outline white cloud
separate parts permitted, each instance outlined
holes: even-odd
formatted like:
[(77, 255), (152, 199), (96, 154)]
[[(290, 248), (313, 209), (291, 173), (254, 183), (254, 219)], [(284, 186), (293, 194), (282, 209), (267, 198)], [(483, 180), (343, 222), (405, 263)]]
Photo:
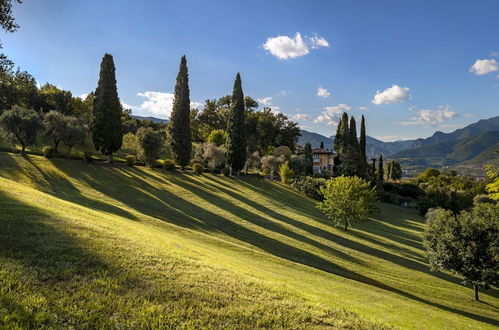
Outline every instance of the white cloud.
[(372, 136), (375, 138), (382, 141), (387, 142), (392, 142), (402, 140), (402, 137), (398, 136)]
[(499, 71), (499, 66), (496, 60), (494, 59), (489, 59), (491, 60), (485, 59), (481, 60), (479, 59), (470, 67), (469, 71), (475, 74), (476, 75), (484, 75), (492, 72)]
[(306, 43), (298, 31), (293, 38), (283, 35), (275, 37), (269, 37), (263, 45), (263, 48), (279, 59), (285, 59), (294, 58), (306, 55), (310, 52), (308, 48), (315, 49), (322, 47), (329, 47), (329, 42), (325, 38), (316, 36), (308, 38)]
[(310, 120), (310, 116), (308, 114), (304, 114), (298, 113), (300, 114), (294, 114), (292, 117), (293, 120)]
[(365, 106), (362, 106), (358, 107), (359, 110), (364, 111), (368, 111), (369, 109), (369, 108)]
[(459, 116), (459, 114), (453, 111), (449, 105), (439, 106), (439, 110), (424, 109), (416, 111), (417, 116), (412, 117), (410, 121), (396, 122), (395, 124), (403, 126), (414, 125), (418, 125), (437, 126), (443, 128), (449, 128), (449, 124), (444, 124), (444, 122)]
[(377, 105), (403, 102), (409, 99), (409, 88), (405, 87), (401, 87), (395, 84), (391, 87), (386, 89), (382, 92), (378, 90), (372, 101), (372, 103)]
[(311, 46), (312, 49), (316, 49), (322, 47), (329, 47), (329, 43), (326, 39), (322, 37), (318, 37), (316, 34), (314, 37), (309, 38), (309, 39)]
[(303, 56), (309, 53), (308, 47), (302, 38), (301, 34), (297, 32), (294, 38), (291, 38), (287, 36), (279, 36), (272, 38), (268, 38), (266, 42), (263, 45), (264, 49), (270, 52), (271, 54), (279, 59), (283, 59), (294, 58), (298, 57)]
[(317, 117), (314, 120), (315, 123), (326, 123), (330, 125), (334, 126), (338, 124), (338, 120), (337, 120), (342, 113), (351, 109), (351, 106), (344, 104), (339, 104), (335, 106), (325, 107), (323, 112)]
[(271, 97), (265, 97), (263, 98), (259, 98), (258, 97), (257, 102), (263, 105), (264, 106), (271, 106), (272, 104), (272, 102), (273, 98)]
[[(139, 93), (136, 95), (147, 99), (138, 106), (134, 106), (122, 102), (123, 107), (130, 109), (133, 111), (138, 111), (144, 114), (149, 114), (161, 117), (169, 118), (173, 107), (174, 93), (147, 91), (143, 93)], [(191, 108), (201, 108), (204, 104), (197, 102), (191, 102)]]
[(331, 94), (326, 88), (318, 87), (317, 92), (317, 96), (318, 96), (326, 98), (330, 96)]
[(82, 94), (79, 96), (77, 97), (80, 98), (81, 100), (85, 100), (89, 94), (87, 93), (83, 94)]
[(291, 92), (287, 90), (282, 90), (280, 91), (279, 91), (278, 95), (285, 96), (289, 95)]

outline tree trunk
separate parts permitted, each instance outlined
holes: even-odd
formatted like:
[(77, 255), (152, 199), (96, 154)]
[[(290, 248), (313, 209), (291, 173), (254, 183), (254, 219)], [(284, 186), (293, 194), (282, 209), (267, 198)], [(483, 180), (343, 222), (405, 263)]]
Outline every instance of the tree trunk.
[(274, 170), (272, 169), (270, 173), (270, 178), (273, 183), (274, 180)]
[(72, 146), (70, 146), (69, 148), (68, 146), (67, 156), (66, 154), (66, 159), (68, 159), (69, 161), (70, 158)]
[(108, 162), (111, 164), (115, 163), (114, 162), (113, 155), (111, 152), (108, 157)]
[(229, 176), (232, 176), (233, 174), (232, 166), (230, 164), (229, 169)]
[(245, 164), (245, 175), (248, 175), (248, 166), (249, 165)]
[(345, 220), (345, 225), (344, 230), (347, 231), (348, 226), (348, 222), (346, 221)]
[(474, 297), (476, 301), (479, 301), (479, 298), (478, 285), (474, 285)]
[(26, 147), (24, 143), (22, 143), (21, 146), (22, 147), (20, 155), (21, 154), (23, 156), (27, 155), (26, 154), (25, 149)]
[(54, 150), (57, 154), (58, 152), (58, 146), (60, 142), (60, 140), (56, 139), (55, 137), (54, 140)]

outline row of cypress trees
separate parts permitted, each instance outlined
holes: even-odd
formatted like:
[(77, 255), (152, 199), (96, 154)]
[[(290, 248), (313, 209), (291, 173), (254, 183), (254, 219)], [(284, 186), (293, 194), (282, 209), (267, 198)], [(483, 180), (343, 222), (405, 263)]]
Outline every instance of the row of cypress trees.
[[(122, 109), (117, 91), (114, 60), (111, 54), (105, 54), (101, 63), (98, 85), (96, 90), (91, 125), (92, 138), (96, 149), (109, 157), (109, 162), (113, 163), (113, 153), (119, 150), (122, 144), (123, 133), (122, 116)], [(190, 100), (189, 79), (187, 61), (184, 54), (181, 59), (174, 92), (173, 108), (170, 118), (169, 132), (171, 150), (176, 163), (183, 169), (190, 163), (192, 148), (192, 138), (190, 118)], [(245, 119), (244, 98), (240, 74), (238, 73), (234, 83), (231, 101), (231, 109), (227, 131), (228, 135), (227, 142), (227, 157), (231, 172), (238, 172), (243, 169), (246, 159), (246, 140), (244, 126)]]

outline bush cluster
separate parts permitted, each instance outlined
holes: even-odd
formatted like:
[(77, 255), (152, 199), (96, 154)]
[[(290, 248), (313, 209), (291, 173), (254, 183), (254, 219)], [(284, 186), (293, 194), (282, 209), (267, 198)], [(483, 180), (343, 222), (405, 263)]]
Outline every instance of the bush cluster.
[(51, 146), (46, 146), (42, 148), (42, 151), (45, 158), (52, 158), (55, 151), (55, 149)]
[(323, 178), (316, 178), (308, 176), (303, 177), (298, 177), (293, 181), (292, 185), (294, 189), (303, 194), (317, 200), (322, 201), (324, 198), (323, 194), (319, 190), (326, 185), (327, 180)]
[(176, 167), (174, 161), (170, 159), (165, 159), (163, 162), (163, 168), (166, 170), (170, 171), (174, 171)]
[(192, 165), (192, 171), (197, 174), (199, 175), (203, 173), (204, 168), (202, 164), (197, 162)]

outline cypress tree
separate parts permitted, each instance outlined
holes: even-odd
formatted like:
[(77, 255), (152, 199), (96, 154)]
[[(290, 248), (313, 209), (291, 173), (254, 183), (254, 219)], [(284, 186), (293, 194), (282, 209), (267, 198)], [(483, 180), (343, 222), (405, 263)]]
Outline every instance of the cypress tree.
[(341, 117), (337, 127), (335, 138), (333, 144), (334, 151), (338, 154), (340, 153), (341, 145), (341, 138), (342, 140), (341, 134), (342, 130), (343, 120)]
[(112, 55), (105, 54), (101, 63), (98, 85), (95, 94), (94, 105), (92, 115), (91, 129), (93, 140), (96, 150), (100, 151), (105, 155), (109, 156), (109, 162), (113, 164), (113, 158), (112, 153), (118, 151), (122, 144), (123, 133), (122, 120), (121, 122), (122, 108), (117, 91), (115, 73), (115, 67)]
[(365, 120), (364, 115), (362, 115), (361, 120), (360, 134), (360, 138), (359, 145), (360, 151), (364, 158), (366, 158), (366, 139)]
[(341, 139), (340, 142), (340, 154), (344, 154), (347, 152), (349, 144), (349, 129), (348, 116), (346, 112), (344, 112), (341, 120), (342, 124), (340, 134)]
[(389, 161), (387, 164), (387, 171), (386, 178), (390, 180), (392, 179), (392, 167), (393, 163), (392, 162), (394, 161)]
[(359, 144), (357, 139), (356, 122), (354, 117), (353, 115), (350, 119), (349, 136), (348, 141), (349, 149), (350, 147), (353, 152), (358, 152), (359, 150)]
[(191, 156), (191, 151), (192, 147), (191, 138), (190, 111), (190, 101), (188, 79), (188, 71), (185, 54), (181, 59), (179, 70), (176, 81), (173, 107), (170, 119), (170, 124), (169, 128), (170, 132), (170, 146), (176, 163), (184, 170), (185, 166), (189, 163)]
[(228, 132), (227, 143), (227, 158), (231, 171), (235, 171), (237, 173), (243, 168), (246, 158), (246, 152), (245, 125), (245, 118), (244, 97), (241, 82), (240, 74), (238, 72), (234, 83), (231, 101), (231, 106), (228, 123), (227, 134)]
[(310, 175), (313, 174), (313, 155), (312, 148), (310, 143), (306, 143), (304, 149), (304, 156), (306, 164), (306, 174)]
[(378, 178), (380, 182), (383, 182), (384, 180), (384, 175), (383, 158), (381, 154), (380, 156), (378, 166)]
[(321, 141), (320, 146), (320, 150), (324, 150), (324, 142)]

